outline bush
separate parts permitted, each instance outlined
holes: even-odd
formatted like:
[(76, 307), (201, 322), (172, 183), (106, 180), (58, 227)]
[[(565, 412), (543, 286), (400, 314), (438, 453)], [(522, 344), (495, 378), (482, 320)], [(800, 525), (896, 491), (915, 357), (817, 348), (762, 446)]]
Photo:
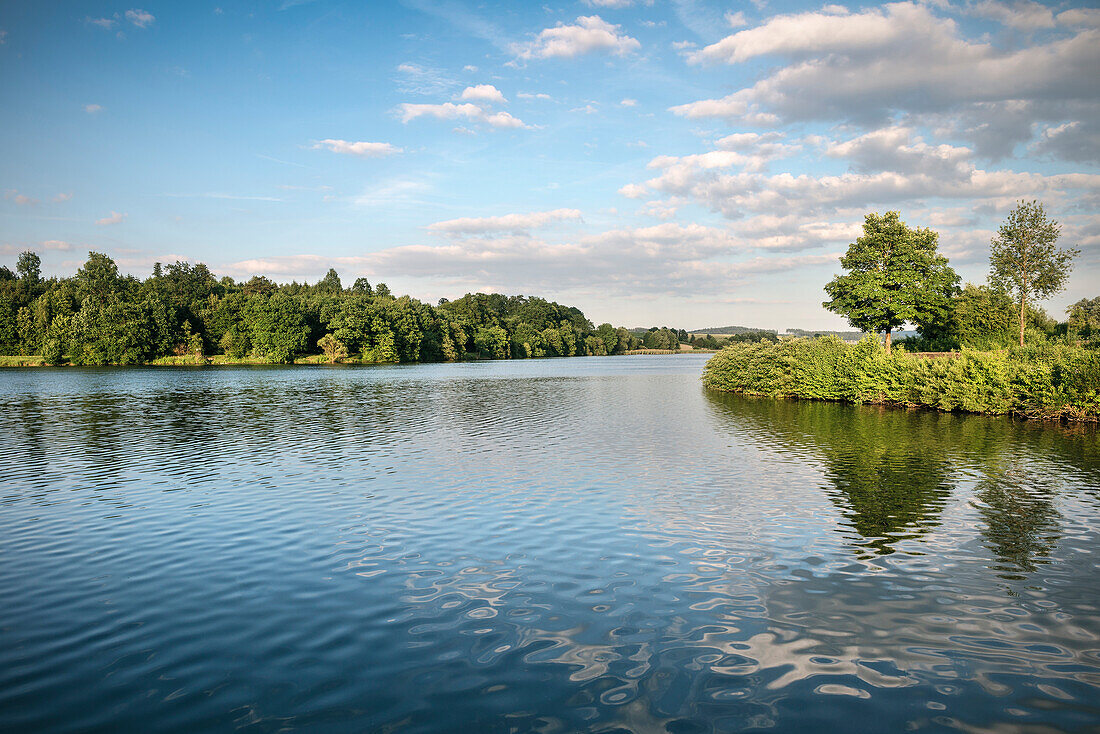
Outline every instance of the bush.
[(730, 345), (708, 360), (702, 380), (708, 388), (748, 394), (861, 403), (878, 403), (976, 413), (1005, 414), (1034, 418), (1100, 419), (1100, 350), (1048, 343), (996, 352), (967, 351), (933, 360), (901, 352), (887, 355), (878, 339), (871, 337), (849, 346), (834, 337)]

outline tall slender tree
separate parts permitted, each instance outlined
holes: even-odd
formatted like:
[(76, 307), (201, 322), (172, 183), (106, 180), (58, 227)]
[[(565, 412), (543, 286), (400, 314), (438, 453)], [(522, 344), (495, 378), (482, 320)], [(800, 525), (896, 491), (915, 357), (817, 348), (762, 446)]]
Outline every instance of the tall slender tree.
[(1081, 253), (1076, 248), (1058, 249), (1054, 246), (1060, 235), (1060, 225), (1047, 216), (1043, 204), (1037, 201), (1025, 202), (1021, 200), (1010, 213), (991, 242), (990, 270), (989, 279), (990, 284), (1014, 295), (1019, 303), (1019, 344), (1023, 347), (1027, 304), (1029, 300), (1045, 299), (1062, 290), (1072, 268), (1072, 259)]

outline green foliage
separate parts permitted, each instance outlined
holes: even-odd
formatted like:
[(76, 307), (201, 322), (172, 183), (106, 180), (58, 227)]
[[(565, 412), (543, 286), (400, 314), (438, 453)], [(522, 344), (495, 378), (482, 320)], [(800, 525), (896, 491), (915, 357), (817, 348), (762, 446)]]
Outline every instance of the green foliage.
[(598, 335), (581, 310), (538, 298), (478, 293), (432, 306), (406, 296), (395, 297), (383, 283), (373, 287), (362, 277), (344, 291), (338, 274), (331, 270), (318, 283), (279, 285), (260, 275), (239, 284), (229, 277), (218, 279), (204, 265), (181, 262), (156, 266), (146, 281), (119, 274), (116, 263), (105, 255), (93, 252), (74, 278), (41, 280), (34, 256), (20, 257), (17, 273), (0, 266), (0, 354), (47, 355), (52, 364), (68, 358), (75, 364), (193, 363), (199, 361), (291, 362), (309, 358), (309, 352), (324, 352), (329, 361), (356, 354), (362, 361), (383, 363), (613, 354), (627, 351), (638, 344), (626, 329), (605, 325)]
[(330, 363), (335, 363), (348, 357), (348, 352), (346, 346), (331, 334), (327, 334), (318, 341), (318, 347), (321, 348)]
[(41, 264), (41, 260), (40, 256), (33, 252), (28, 250), (21, 253), (18, 258), (16, 270), (21, 280), (32, 286), (39, 282), (41, 273), (40, 268)]
[(1068, 319), (1067, 328), (1069, 335), (1072, 339), (1080, 339), (1100, 345), (1100, 296), (1092, 299), (1082, 299), (1070, 306), (1067, 310)]
[(509, 351), (509, 343), (507, 333), (499, 325), (480, 329), (475, 334), (474, 343), (479, 353), (483, 358), (494, 359), (504, 359), (508, 357)]
[(1072, 267), (1072, 259), (1081, 253), (1076, 249), (1058, 249), (1054, 246), (1060, 235), (1060, 224), (1049, 219), (1042, 204), (1036, 201), (1019, 203), (1010, 213), (991, 242), (989, 283), (994, 287), (1014, 295), (1019, 305), (1018, 329), (1020, 346), (1024, 345), (1026, 320), (1025, 316), (1027, 303), (1032, 300), (1048, 298), (1062, 289)]
[(831, 299), (822, 305), (829, 310), (847, 317), (850, 325), (865, 332), (888, 333), (908, 322), (919, 324), (931, 323), (941, 319), (958, 287), (959, 279), (944, 257), (938, 254), (938, 234), (930, 229), (910, 229), (900, 219), (899, 212), (887, 212), (884, 216), (873, 213), (866, 215), (862, 234), (841, 259), (841, 265), (850, 272), (836, 277), (824, 288)]
[(645, 349), (672, 350), (678, 350), (680, 345), (678, 333), (668, 328), (658, 328), (654, 327), (645, 334), (642, 341)]
[(853, 403), (881, 403), (946, 410), (1046, 418), (1100, 419), (1100, 351), (1055, 345), (1013, 349), (1003, 352), (966, 351), (951, 357), (928, 359), (902, 353), (887, 354), (877, 339), (868, 337), (856, 345), (847, 345), (832, 336), (813, 340), (802, 339), (730, 345), (718, 353), (705, 366), (703, 380), (707, 387), (730, 392), (808, 399), (835, 400)]
[(288, 363), (304, 351), (307, 345), (308, 333), (304, 316), (299, 304), (290, 295), (277, 291), (270, 295), (258, 294), (249, 299), (243, 314), (249, 325), (249, 336), (253, 351), (257, 356), (275, 363)]

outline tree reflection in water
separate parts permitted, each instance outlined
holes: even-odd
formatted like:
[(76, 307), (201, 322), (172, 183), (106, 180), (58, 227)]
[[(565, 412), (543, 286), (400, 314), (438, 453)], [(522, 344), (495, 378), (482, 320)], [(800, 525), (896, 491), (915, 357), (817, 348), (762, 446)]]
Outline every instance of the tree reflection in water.
[(963, 501), (959, 487), (972, 486), (980, 534), (995, 557), (993, 568), (1010, 580), (1035, 571), (1052, 553), (1061, 534), (1062, 517), (1055, 504), (1063, 482), (1013, 460), (1024, 443), (1032, 453), (1078, 463), (1079, 455), (1096, 453), (1094, 427), (1065, 427), (1054, 424), (1023, 424), (1006, 419), (901, 410), (879, 406), (847, 406), (831, 403), (788, 401), (746, 397), (707, 391), (709, 404), (726, 427), (767, 451), (787, 451), (821, 462), (825, 493), (843, 516), (838, 528), (863, 560), (891, 554), (904, 544), (906, 554), (920, 554), (919, 547), (911, 543), (925, 540), (941, 523), (941, 515), (952, 498)]

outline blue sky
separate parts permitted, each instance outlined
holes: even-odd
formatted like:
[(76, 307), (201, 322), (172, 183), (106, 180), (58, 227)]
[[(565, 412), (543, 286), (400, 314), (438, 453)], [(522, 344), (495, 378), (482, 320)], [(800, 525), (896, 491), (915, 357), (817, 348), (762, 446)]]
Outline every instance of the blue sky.
[(839, 269), (836, 261), (868, 212), (898, 209), (909, 224), (937, 229), (943, 250), (966, 281), (984, 282), (990, 237), (1016, 200), (1039, 198), (1063, 225), (1063, 243), (1083, 249), (1067, 291), (1044, 305), (1059, 316), (1069, 301), (1100, 295), (1100, 10), (1080, 4), (993, 0), (856, 5), (688, 0), (592, 0), (562, 3), (295, 0), (151, 3), (138, 6), (97, 2), (0, 4), (0, 259), (10, 265), (24, 248), (40, 251), (47, 273), (71, 274), (91, 249), (111, 254), (125, 271), (146, 276), (155, 261), (202, 260), (220, 275), (316, 280), (334, 266), (347, 283), (361, 274), (428, 301), (476, 290), (541, 295), (579, 306), (597, 323), (841, 328), (845, 322), (821, 309), (822, 287)]

